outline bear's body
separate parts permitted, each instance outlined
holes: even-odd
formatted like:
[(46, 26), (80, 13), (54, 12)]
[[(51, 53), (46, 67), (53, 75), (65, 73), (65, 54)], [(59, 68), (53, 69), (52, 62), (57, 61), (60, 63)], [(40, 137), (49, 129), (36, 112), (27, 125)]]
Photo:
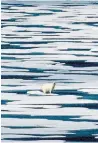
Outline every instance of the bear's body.
[(42, 85), (42, 90), (46, 95), (46, 93), (50, 93), (51, 95), (51, 93), (54, 89), (55, 87), (55, 83), (47, 83), (45, 84)]

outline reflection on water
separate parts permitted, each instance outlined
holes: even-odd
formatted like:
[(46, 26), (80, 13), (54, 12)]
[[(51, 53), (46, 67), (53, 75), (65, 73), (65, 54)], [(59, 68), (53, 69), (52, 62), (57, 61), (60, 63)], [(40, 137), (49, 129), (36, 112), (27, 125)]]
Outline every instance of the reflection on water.
[[(47, 3), (27, 2), (21, 1), (23, 2), (2, 2), (2, 66), (2, 140), (5, 141), (32, 141), (40, 139), (49, 140), (81, 141), (98, 141), (98, 67), (98, 36), (97, 32), (98, 28), (98, 7), (97, 3), (75, 3), (59, 2)], [(47, 96), (42, 93), (41, 88), (42, 84), (48, 82), (56, 82), (56, 87), (51, 96)]]

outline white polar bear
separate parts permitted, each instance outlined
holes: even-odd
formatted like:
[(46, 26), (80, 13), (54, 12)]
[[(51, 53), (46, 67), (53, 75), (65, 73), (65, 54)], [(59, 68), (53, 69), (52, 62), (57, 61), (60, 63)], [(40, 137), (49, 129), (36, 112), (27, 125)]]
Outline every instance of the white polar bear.
[(46, 93), (50, 93), (51, 95), (51, 93), (54, 89), (55, 87), (55, 83), (45, 83), (47, 84), (43, 84), (41, 90), (42, 88), (42, 90), (46, 95)]

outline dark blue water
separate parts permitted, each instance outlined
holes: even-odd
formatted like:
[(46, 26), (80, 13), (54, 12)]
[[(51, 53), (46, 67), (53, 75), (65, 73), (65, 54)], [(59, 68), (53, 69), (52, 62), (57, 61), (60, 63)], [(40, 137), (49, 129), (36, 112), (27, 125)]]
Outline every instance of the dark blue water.
[[(83, 142), (98, 142), (98, 71), (98, 2), (70, 2), (66, 1), (56, 2), (45, 2), (7, 1), (2, 2), (2, 46), (1, 54), (2, 64), (2, 98), (1, 102), (2, 106), (2, 142), (25, 141), (52, 140), (56, 140)], [(47, 83), (51, 83), (56, 81), (56, 86), (51, 95), (47, 95), (42, 92), (41, 89), (42, 84)]]

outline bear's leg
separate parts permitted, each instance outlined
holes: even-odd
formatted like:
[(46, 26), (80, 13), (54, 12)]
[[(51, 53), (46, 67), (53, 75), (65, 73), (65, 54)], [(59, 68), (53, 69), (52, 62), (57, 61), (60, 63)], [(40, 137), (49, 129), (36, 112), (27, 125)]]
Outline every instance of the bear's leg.
[(51, 90), (49, 92), (51, 95)]
[(46, 93), (45, 89), (44, 91), (43, 91), (45, 95)]
[(42, 89), (43, 93), (46, 94), (46, 90), (44, 89)]

